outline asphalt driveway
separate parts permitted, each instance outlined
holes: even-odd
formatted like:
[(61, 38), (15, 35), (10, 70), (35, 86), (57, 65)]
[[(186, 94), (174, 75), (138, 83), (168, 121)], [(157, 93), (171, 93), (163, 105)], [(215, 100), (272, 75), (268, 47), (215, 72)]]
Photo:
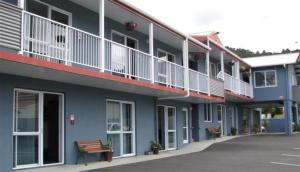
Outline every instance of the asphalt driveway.
[(224, 142), (215, 144), (204, 151), (196, 153), (174, 157), (138, 163), (113, 167), (90, 171), (91, 172), (167, 172), (300, 172), (300, 134), (288, 137), (283, 135), (269, 135), (257, 136), (243, 137)]

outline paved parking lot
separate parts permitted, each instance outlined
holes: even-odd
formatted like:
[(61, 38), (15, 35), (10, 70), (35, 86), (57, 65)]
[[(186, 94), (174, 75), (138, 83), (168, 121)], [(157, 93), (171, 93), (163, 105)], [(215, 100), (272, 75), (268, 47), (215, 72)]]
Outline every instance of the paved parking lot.
[(215, 144), (204, 151), (180, 156), (144, 162), (96, 170), (90, 171), (91, 172), (170, 172), (244, 172), (300, 172), (300, 134), (288, 137), (283, 135), (268, 135), (243, 137), (220, 143)]

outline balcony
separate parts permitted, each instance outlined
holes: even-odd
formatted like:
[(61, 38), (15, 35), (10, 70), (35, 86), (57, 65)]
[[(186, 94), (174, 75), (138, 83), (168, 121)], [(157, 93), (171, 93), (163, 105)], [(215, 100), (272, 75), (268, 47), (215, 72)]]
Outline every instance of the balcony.
[[(23, 52), (34, 58), (40, 59), (65, 65), (86, 68), (97, 71), (104, 70), (101, 68), (102, 62), (100, 49), (102, 41), (101, 37), (67, 25), (62, 24), (46, 18), (24, 11), (23, 14)], [(116, 75), (136, 80), (151, 82), (151, 75), (153, 74), (155, 83), (175, 88), (184, 89), (184, 67), (157, 57), (153, 57), (154, 69), (153, 72), (151, 66), (152, 60), (151, 55), (141, 51), (120, 44), (104, 38), (105, 49), (104, 47), (105, 60), (104, 71)]]
[[(157, 35), (154, 40), (156, 45), (157, 57), (151, 52), (151, 48), (150, 37), (140, 36), (138, 41), (143, 41), (141, 49), (128, 47), (130, 46), (111, 40), (108, 35), (100, 36), (87, 30), (83, 30), (27, 11), (22, 10), (18, 8), (20, 10), (20, 32), (14, 35), (21, 38), (21, 46), (15, 49), (21, 52), (24, 56), (2, 53), (1, 63), (1, 68), (0, 72), (4, 73), (68, 83), (109, 89), (153, 96), (162, 98), (186, 96), (188, 91), (186, 88), (193, 92), (185, 101), (196, 102), (204, 102), (208, 100), (220, 102), (224, 101), (224, 87), (220, 85), (220, 81), (211, 80), (207, 74), (198, 72), (201, 68), (196, 70), (188, 69), (186, 59), (188, 53), (196, 54), (200, 53), (205, 54), (209, 48), (202, 44), (192, 39), (181, 37), (175, 33), (169, 33), (158, 26), (153, 30)], [(178, 58), (173, 54), (163, 56), (157, 52), (161, 45), (171, 51), (175, 51)], [(111, 28), (108, 22), (109, 27), (107, 31), (111, 32), (115, 28)], [(145, 44), (149, 44), (149, 53), (145, 47)], [(108, 8), (112, 8), (113, 4), (108, 2)], [(170, 55), (174, 55), (173, 60), (170, 60)], [(142, 26), (142, 34), (146, 34)], [(210, 94), (216, 98), (209, 98)], [(217, 85), (218, 92), (214, 91)], [(134, 85), (128, 87), (129, 83)], [(166, 37), (171, 37), (170, 41)], [(13, 10), (17, 8), (12, 6)], [(22, 59), (25, 55), (26, 59)]]
[(244, 81), (238, 79), (226, 73), (224, 75), (224, 84), (225, 89), (231, 91), (233, 93), (243, 96), (250, 97), (248, 98), (253, 98), (253, 87), (248, 83)]

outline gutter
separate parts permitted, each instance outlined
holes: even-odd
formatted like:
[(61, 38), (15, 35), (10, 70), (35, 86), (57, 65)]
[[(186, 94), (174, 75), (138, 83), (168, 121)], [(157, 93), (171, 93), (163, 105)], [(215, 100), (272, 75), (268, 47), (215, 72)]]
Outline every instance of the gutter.
[(158, 100), (164, 100), (177, 99), (186, 98), (190, 97), (190, 91), (187, 91), (187, 94), (183, 96), (179, 96), (165, 97), (158, 98)]

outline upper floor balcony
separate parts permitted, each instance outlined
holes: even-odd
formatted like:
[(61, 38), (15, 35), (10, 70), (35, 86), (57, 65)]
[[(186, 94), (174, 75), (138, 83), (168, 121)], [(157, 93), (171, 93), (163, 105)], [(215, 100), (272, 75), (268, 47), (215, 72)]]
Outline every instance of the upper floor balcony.
[(220, 80), (224, 81), (223, 86), (225, 90), (225, 98), (231, 101), (240, 101), (244, 99), (248, 100), (253, 98), (253, 89), (251, 81), (251, 71), (250, 66), (241, 59), (236, 55), (222, 45), (217, 32), (212, 32), (210, 33), (202, 33), (193, 35), (194, 38), (208, 45), (211, 49), (209, 53), (210, 58), (208, 67), (210, 78), (214, 78), (214, 80), (220, 81)]
[[(208, 73), (202, 73), (199, 69), (195, 70), (189, 69), (189, 54), (198, 53), (206, 54), (209, 49), (207, 46), (169, 27), (128, 5), (120, 1), (102, 1), (93, 0), (89, 1), (73, 0), (67, 1), (62, 4), (58, 1), (34, 0), (28, 0), (18, 5), (22, 7), (20, 20), (21, 24), (21, 33), (20, 52), (25, 56), (47, 62), (111, 75), (114, 78), (125, 78), (129, 80), (142, 82), (152, 84), (171, 89), (175, 89), (182, 94), (190, 90), (194, 91), (198, 94), (212, 95), (223, 98), (222, 94), (214, 94), (210, 88), (214, 80), (209, 79)], [(11, 25), (17, 24), (18, 19), (10, 20), (16, 16), (11, 16), (7, 13), (8, 18)], [(146, 94), (162, 97), (176, 94), (152, 93)], [(116, 90), (127, 91), (123, 86)], [(114, 89), (115, 85), (111, 87), (107, 84), (108, 89)], [(140, 93), (144, 91), (136, 91), (136, 93)], [(10, 32), (8, 27), (6, 33)]]

